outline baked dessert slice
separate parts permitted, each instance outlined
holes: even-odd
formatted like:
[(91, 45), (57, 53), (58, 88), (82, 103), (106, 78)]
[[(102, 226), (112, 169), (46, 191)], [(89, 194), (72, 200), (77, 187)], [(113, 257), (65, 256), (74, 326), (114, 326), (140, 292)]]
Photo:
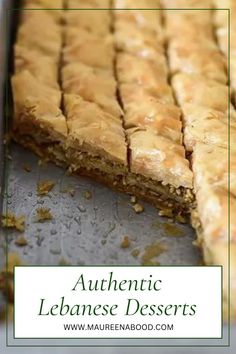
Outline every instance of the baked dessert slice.
[[(156, 29), (141, 25), (134, 12), (131, 11), (132, 16), (126, 16), (120, 11), (114, 11), (115, 21), (114, 32), (116, 48), (118, 52), (116, 63), (119, 96), (124, 110), (123, 122), (128, 142), (129, 172), (127, 176), (127, 188), (135, 194), (145, 198), (147, 197), (165, 213), (170, 216), (180, 213), (186, 213), (188, 205), (193, 202), (192, 185), (192, 173), (189, 167), (189, 163), (185, 157), (185, 153), (182, 143), (182, 126), (180, 116), (180, 110), (175, 106), (172, 90), (168, 83), (168, 76), (166, 58), (164, 58), (164, 42), (159, 27), (158, 16), (156, 20)], [(130, 8), (130, 1), (123, 1), (123, 7)], [(183, 180), (179, 181), (177, 169), (181, 173)]]
[(96, 67), (104, 69), (113, 70), (113, 61), (115, 56), (113, 38), (109, 30), (107, 30), (102, 39), (97, 33), (92, 33), (80, 27), (71, 26), (67, 25), (65, 29), (65, 45), (63, 51), (63, 58), (64, 64), (68, 64), (72, 62), (82, 63), (92, 67)]
[(190, 206), (194, 201), (194, 196), (192, 190), (192, 173), (189, 167), (189, 163), (185, 157), (185, 152), (183, 146), (168, 139), (163, 136), (157, 134), (150, 129), (140, 129), (134, 128), (127, 131), (130, 153), (130, 173), (127, 179), (128, 189), (146, 200), (145, 194), (151, 202), (161, 210), (160, 214), (171, 217), (174, 215), (187, 214)]
[[(161, 3), (164, 9), (163, 13), (165, 20), (165, 33), (167, 38), (183, 38), (188, 39), (189, 44), (191, 39), (193, 41), (203, 38), (213, 39), (214, 37), (213, 28), (211, 20), (212, 19), (212, 15), (211, 11), (207, 10), (192, 10), (190, 4), (185, 2), (185, 5), (181, 6), (174, 3), (176, 2), (162, 0)], [(203, 1), (205, 4), (203, 7), (204, 9), (207, 1)], [(185, 10), (181, 10), (182, 7)]]
[[(229, 153), (227, 149), (223, 149), (219, 147), (198, 143), (195, 147), (193, 155), (193, 167), (195, 178), (195, 183), (196, 197), (198, 208), (192, 212), (192, 223), (197, 232), (199, 242), (204, 252), (204, 259), (207, 264), (219, 264), (223, 265), (224, 276), (223, 277), (223, 299), (225, 319), (227, 315), (229, 302), (228, 282), (229, 276), (229, 259), (230, 261), (230, 283), (231, 299), (233, 300), (236, 290), (236, 263), (235, 259), (236, 245), (236, 225), (234, 217), (236, 210), (236, 187), (235, 183), (236, 171), (235, 154), (231, 153), (231, 162), (229, 159)], [(235, 302), (231, 301), (230, 314), (232, 318), (236, 316), (236, 309)], [(229, 162), (230, 162), (230, 175), (229, 172)]]
[(150, 61), (145, 59), (141, 57), (135, 56), (126, 52), (119, 52), (116, 57), (116, 64), (117, 70), (119, 74), (119, 83), (130, 83), (147, 87), (156, 89), (155, 88), (159, 86), (161, 82), (166, 83), (166, 80), (168, 73), (166, 58), (164, 54), (159, 54), (154, 61)]
[(81, 96), (84, 100), (95, 103), (105, 111), (119, 118), (123, 114), (120, 106), (118, 103), (116, 96), (117, 85), (114, 77), (111, 72), (101, 69), (88, 66), (81, 63), (74, 62), (63, 67), (62, 74), (63, 89), (65, 93), (74, 94)]
[[(161, 15), (160, 6), (160, 0), (136, 0), (135, 2), (132, 0), (115, 0), (114, 4), (116, 11), (116, 15), (118, 19), (122, 19), (127, 21), (131, 23), (137, 24), (139, 27), (144, 28), (161, 33), (163, 32)], [(148, 11), (144, 9), (153, 9)]]
[(63, 0), (28, 0), (24, 1), (23, 6), (22, 6), (24, 10), (21, 13), (21, 21), (26, 21), (28, 17), (29, 18), (33, 17), (35, 12), (39, 12), (41, 9), (44, 13), (48, 13), (51, 18), (55, 20), (58, 24), (60, 24), (62, 17), (63, 12), (64, 2)]
[(201, 38), (194, 41), (189, 41), (188, 46), (186, 46), (186, 37), (180, 37), (171, 39), (168, 47), (168, 53), (172, 75), (178, 72), (184, 72), (190, 74), (199, 74), (204, 76), (204, 77), (218, 81), (226, 85), (227, 80), (226, 69), (226, 61), (222, 54), (219, 50), (217, 46), (213, 41), (206, 39), (205, 40)]
[(14, 68), (16, 74), (26, 70), (34, 77), (37, 77), (37, 80), (42, 83), (55, 89), (59, 90), (59, 85), (57, 80), (58, 78), (58, 68), (55, 64), (54, 58), (45, 55), (41, 56), (39, 61), (39, 53), (35, 50), (29, 50), (27, 46), (15, 44), (14, 49)]
[(208, 79), (202, 75), (192, 74), (179, 73), (174, 75), (172, 79), (172, 83), (178, 102), (181, 106), (190, 103), (223, 112), (227, 112), (229, 104), (229, 90), (228, 86), (218, 83), (217, 81)]
[[(61, 26), (53, 20), (53, 16), (49, 15), (54, 11), (47, 12), (42, 10), (29, 10), (30, 16), (23, 18), (18, 29), (16, 42), (19, 46), (23, 46), (27, 48), (31, 51), (37, 52), (39, 56), (48, 56), (54, 59), (55, 62), (59, 62), (60, 58), (60, 54), (62, 45), (62, 39)], [(37, 30), (35, 30), (35, 26), (37, 26)]]
[[(227, 0), (227, 1), (223, 3), (219, 0), (214, 0), (214, 4), (216, 9), (214, 16), (214, 20), (216, 29), (216, 34), (218, 42), (222, 51), (227, 59), (227, 64), (229, 64), (229, 53), (230, 55), (230, 86), (232, 87), (233, 95), (233, 101), (236, 105), (236, 27), (234, 19), (236, 15), (236, 5), (235, 1), (231, 0)], [(230, 16), (231, 20), (229, 24), (229, 10), (222, 10), (222, 7), (230, 10)]]
[(68, 25), (74, 27), (79, 28), (102, 37), (107, 34), (111, 26), (111, 18), (109, 9), (111, 5), (111, 0), (94, 0), (90, 1), (76, 0), (68, 0), (65, 4), (67, 10), (65, 14), (65, 20)]
[[(78, 9), (78, 8), (82, 9), (86, 8), (85, 9), (89, 8), (90, 9), (109, 9), (111, 4), (111, 0), (67, 0), (66, 3), (67, 8), (70, 9)], [(87, 13), (86, 16), (87, 18)]]
[(69, 161), (70, 169), (73, 173), (78, 173), (94, 177), (110, 185), (117, 184), (126, 175), (127, 169), (127, 149), (124, 131), (122, 127), (122, 123), (120, 119), (110, 114), (103, 111), (97, 104), (83, 100), (80, 96), (76, 95), (68, 94), (64, 96), (65, 112), (67, 117), (68, 129), (68, 136), (65, 149), (66, 157)]
[(50, 159), (52, 158), (51, 149), (61, 151), (61, 145), (67, 136), (67, 126), (66, 119), (60, 108), (61, 96), (61, 92), (40, 82), (27, 71), (22, 72), (14, 75), (12, 79), (12, 86), (14, 102), (14, 111), (13, 134), (14, 139), (25, 147), (29, 148), (43, 158)]
[(182, 124), (180, 118), (180, 110), (174, 105), (169, 104), (165, 105), (157, 101), (152, 97), (141, 103), (141, 104), (138, 108), (136, 103), (131, 103), (126, 107), (125, 128), (128, 129), (132, 128), (149, 129), (154, 133), (170, 139), (171, 140), (177, 143), (182, 144)]
[[(62, 40), (62, 29), (61, 27), (62, 11), (56, 12), (56, 18), (54, 12), (46, 9), (53, 7), (51, 1), (43, 1), (32, 0), (25, 3), (27, 10), (23, 11), (20, 22), (16, 38), (16, 43), (14, 49), (14, 55), (15, 73), (12, 78), (12, 85), (14, 108), (13, 134), (16, 141), (31, 149), (41, 156), (46, 158), (49, 154), (49, 147), (59, 148), (60, 144), (64, 141), (67, 135), (67, 126), (66, 119), (61, 110), (62, 94), (60, 90), (58, 82), (59, 64), (61, 54)], [(54, 5), (61, 6), (61, 3), (55, 1)], [(45, 5), (45, 10), (39, 10), (37, 6), (41, 8)], [(36, 10), (30, 10), (34, 5)]]
[(162, 35), (159, 35), (159, 39), (156, 32), (145, 28), (143, 29), (139, 28), (136, 24), (130, 21), (122, 19), (117, 18), (115, 22), (115, 37), (116, 47), (118, 51), (123, 51), (134, 55), (142, 58), (149, 59), (154, 61), (158, 56), (164, 52), (164, 48), (162, 43), (163, 39)]
[[(184, 128), (184, 140), (185, 146), (188, 151), (192, 152), (197, 142), (203, 142), (203, 143), (217, 146), (225, 148), (229, 148), (229, 132), (233, 138), (236, 133), (236, 114), (235, 110), (231, 110), (230, 114), (217, 111), (199, 106), (189, 104), (183, 106)], [(234, 150), (235, 146), (231, 144), (231, 149)]]
[(165, 8), (171, 8), (180, 9), (184, 8), (185, 9), (189, 9), (190, 12), (192, 9), (196, 9), (211, 8), (211, 0), (161, 0), (162, 6), (163, 4)]

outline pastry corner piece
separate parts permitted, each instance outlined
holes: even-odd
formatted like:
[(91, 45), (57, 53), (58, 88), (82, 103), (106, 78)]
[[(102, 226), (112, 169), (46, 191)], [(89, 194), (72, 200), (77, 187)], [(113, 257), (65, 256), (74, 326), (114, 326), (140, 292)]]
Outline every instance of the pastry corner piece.
[(67, 158), (70, 162), (71, 171), (75, 173), (80, 173), (106, 180), (110, 183), (123, 176), (128, 171), (127, 154), (127, 149), (126, 142), (121, 120), (107, 112), (103, 111), (96, 103), (87, 101), (80, 96), (73, 94), (67, 94), (64, 96), (65, 112), (67, 117), (68, 129), (69, 130), (65, 148)]
[(65, 117), (60, 109), (61, 96), (61, 92), (40, 82), (26, 70), (14, 75), (11, 79), (14, 103), (14, 110), (13, 133), (16, 139), (27, 145), (27, 141), (34, 141), (35, 145), (42, 146), (50, 142), (55, 142), (64, 140), (67, 135), (67, 126)]
[(233, 153), (230, 163), (230, 174), (229, 176), (228, 167), (229, 159), (228, 150), (224, 148), (197, 143), (194, 150), (193, 157), (193, 168), (195, 176), (194, 184), (196, 193), (196, 198), (198, 206), (198, 211), (193, 210), (192, 215), (192, 223), (197, 232), (199, 242), (203, 250), (204, 258), (206, 264), (213, 265), (223, 265), (223, 295), (224, 315), (227, 316), (229, 300), (228, 283), (230, 278), (230, 316), (235, 319), (236, 313), (236, 260), (235, 256), (236, 252), (236, 224), (235, 220), (236, 210), (236, 162)]
[(130, 173), (127, 179), (128, 184), (132, 189), (132, 185), (136, 186), (140, 194), (149, 196), (150, 199), (153, 199), (155, 205), (163, 211), (167, 211), (167, 215), (175, 215), (188, 213), (190, 207), (194, 201), (193, 190), (192, 192), (193, 176), (188, 161), (185, 157), (185, 152), (182, 146), (162, 136), (157, 135), (151, 129), (139, 129), (135, 128), (128, 130), (128, 138), (130, 150)]

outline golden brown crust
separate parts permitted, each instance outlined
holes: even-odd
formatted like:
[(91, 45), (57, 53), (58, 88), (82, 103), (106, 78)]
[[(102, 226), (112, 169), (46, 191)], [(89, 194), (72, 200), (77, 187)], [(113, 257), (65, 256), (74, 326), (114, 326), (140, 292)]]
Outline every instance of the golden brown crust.
[[(202, 142), (206, 144), (212, 145), (225, 148), (229, 148), (229, 125), (230, 127), (230, 133), (232, 137), (236, 134), (236, 112), (232, 109), (230, 120), (228, 114), (229, 113), (224, 113), (214, 110), (199, 106), (190, 104), (183, 106), (184, 128), (184, 140), (187, 151), (193, 151), (195, 146), (197, 142)], [(236, 146), (232, 138), (232, 142), (230, 148), (235, 151)]]
[(104, 69), (108, 69), (112, 70), (114, 57), (114, 48), (113, 39), (110, 33), (106, 32), (103, 36), (103, 40), (97, 33), (92, 33), (84, 29), (79, 27), (75, 27), (67, 26), (65, 30), (65, 35), (66, 41), (64, 49), (63, 58), (64, 63), (67, 64), (74, 62), (78, 62), (83, 63), (92, 67), (96, 67)]
[[(58, 25), (50, 14), (50, 12), (42, 11), (30, 11), (29, 9), (30, 16), (23, 18), (21, 23), (18, 29), (17, 36), (17, 44), (38, 53), (39, 57), (44, 56), (48, 56), (52, 58), (55, 62), (59, 62), (62, 42), (61, 29), (60, 25)], [(35, 30), (35, 26), (37, 26), (37, 30)]]
[(183, 104), (193, 103), (196, 105), (203, 106), (223, 112), (226, 112), (228, 109), (228, 99), (229, 91), (228, 87), (217, 82), (218, 81), (208, 79), (200, 75), (180, 73), (175, 75), (172, 79), (172, 84), (178, 101), (181, 106), (185, 105)]
[(59, 90), (59, 86), (57, 81), (58, 77), (58, 70), (57, 66), (52, 58), (48, 56), (42, 56), (39, 61), (39, 56), (37, 52), (38, 51), (30, 50), (26, 47), (16, 44), (14, 47), (14, 68), (16, 74), (26, 70), (33, 76), (36, 77), (38, 81)]
[(95, 103), (105, 111), (119, 118), (122, 114), (122, 110), (117, 101), (116, 94), (117, 87), (115, 79), (111, 72), (104, 70), (87, 66), (81, 63), (74, 62), (63, 67), (62, 73), (63, 89), (65, 93), (69, 93), (79, 95), (85, 100), (91, 102)]
[(99, 16), (98, 15), (98, 11), (96, 10), (90, 9), (88, 10), (82, 10), (84, 11), (74, 10), (68, 11), (67, 10), (65, 20), (66, 18), (66, 23), (70, 24), (71, 26), (78, 27), (96, 35), (100, 36), (100, 38), (106, 34), (107, 34), (107, 30), (110, 26), (110, 22), (109, 11), (104, 10), (100, 11)]
[(32, 125), (45, 129), (54, 135), (54, 132), (62, 136), (67, 136), (67, 126), (65, 118), (60, 109), (61, 97), (61, 92), (39, 82), (27, 71), (22, 71), (21, 73), (17, 74), (12, 77), (12, 85), (14, 100), (14, 110), (15, 114), (14, 121), (14, 129), (23, 134), (30, 131)]
[(115, 117), (105, 112), (94, 103), (84, 101), (81, 97), (74, 95), (65, 95), (64, 100), (65, 108), (65, 112), (68, 122), (69, 134), (67, 143), (68, 147), (72, 146), (75, 148), (81, 149), (84, 151), (88, 150), (92, 154), (103, 156), (111, 160), (116, 160), (125, 165), (127, 165), (127, 150), (124, 133), (121, 121)]
[[(159, 40), (156, 33), (147, 29), (141, 29), (135, 24), (129, 21), (125, 20), (117, 19), (115, 22), (115, 40), (116, 46), (118, 50), (126, 52), (139, 57), (155, 61), (156, 57), (163, 52), (163, 48), (161, 34)], [(126, 36), (128, 32), (129, 36)]]
[(129, 138), (131, 154), (131, 171), (150, 178), (154, 180), (161, 181), (165, 184), (170, 184), (177, 188), (181, 186), (188, 188), (192, 188), (192, 173), (190, 170), (188, 161), (185, 158), (185, 152), (183, 146), (170, 141), (170, 140), (156, 134), (149, 130), (131, 130), (129, 133)]
[(157, 31), (158, 33), (162, 33), (162, 26), (161, 11), (156, 11), (136, 10), (139, 9), (160, 9), (160, 0), (136, 0), (135, 2), (132, 0), (116, 0), (114, 6), (116, 9), (116, 15), (118, 19), (123, 19), (129, 22), (132, 22), (136, 24), (140, 27), (149, 29), (153, 31)]
[(226, 84), (227, 80), (226, 69), (226, 61), (225, 59), (214, 42), (206, 39), (197, 39), (194, 41), (189, 41), (188, 46), (186, 46), (186, 38), (181, 37), (179, 38), (175, 38), (170, 41), (168, 49), (168, 53), (170, 60), (170, 66), (172, 73), (183, 72), (190, 74), (199, 74), (204, 76), (207, 78), (215, 80), (220, 82)]

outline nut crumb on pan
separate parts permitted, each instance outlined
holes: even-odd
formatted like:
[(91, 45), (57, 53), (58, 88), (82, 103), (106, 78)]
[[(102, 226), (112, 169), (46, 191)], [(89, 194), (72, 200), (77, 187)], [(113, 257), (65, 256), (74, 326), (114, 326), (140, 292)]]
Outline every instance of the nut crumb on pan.
[(45, 208), (41, 207), (36, 210), (37, 214), (37, 220), (38, 222), (42, 222), (48, 220), (52, 220), (53, 217), (51, 212), (50, 209), (51, 208)]
[(55, 182), (48, 180), (44, 180), (46, 181), (42, 181), (38, 182), (37, 187), (37, 195), (40, 196), (44, 196), (48, 194), (53, 188), (55, 186)]
[(139, 255), (140, 254), (140, 250), (138, 249), (134, 249), (133, 251), (132, 249), (131, 255), (135, 258), (137, 258)]
[(42, 159), (39, 159), (38, 162), (38, 166), (47, 166), (47, 163), (50, 161), (46, 158)]
[(25, 163), (22, 167), (24, 171), (28, 172), (28, 173), (32, 171), (31, 167), (29, 166), (31, 165), (26, 164)]
[(185, 224), (186, 222), (187, 224), (187, 218), (182, 215), (178, 214), (178, 216), (177, 214), (175, 218), (177, 222)]
[(141, 261), (142, 265), (159, 265), (160, 263), (155, 260), (157, 257), (166, 251), (166, 247), (161, 243), (160, 242), (156, 242), (146, 246), (143, 254), (141, 258)]
[(24, 247), (28, 245), (28, 242), (26, 238), (22, 235), (23, 236), (19, 236), (15, 241), (15, 244), (19, 247)]
[(130, 247), (131, 242), (128, 235), (125, 235), (123, 238), (123, 239), (120, 245), (121, 248), (125, 249)]
[(183, 237), (184, 235), (183, 231), (178, 225), (167, 223), (162, 223), (161, 226), (165, 234), (165, 236), (174, 237)]
[(12, 213), (8, 213), (8, 214), (2, 216), (2, 225), (4, 228), (8, 228), (15, 229), (18, 231), (23, 232), (25, 229), (25, 216), (21, 216), (17, 217)]
[(74, 188), (70, 187), (66, 188), (65, 188), (61, 190), (61, 193), (67, 193), (72, 197), (74, 197), (76, 193), (76, 190)]
[(171, 209), (167, 208), (168, 209), (162, 209), (158, 211), (158, 215), (161, 216), (169, 217), (169, 218), (173, 217), (173, 211)]
[(58, 263), (58, 265), (63, 266), (70, 265), (70, 263), (66, 258), (62, 257), (61, 257)]
[(135, 211), (138, 215), (138, 213), (142, 213), (144, 210), (144, 208), (141, 204), (137, 203), (133, 205), (134, 212)]
[(92, 197), (92, 193), (90, 191), (86, 191), (83, 193), (83, 197), (88, 200), (90, 200)]
[(137, 200), (136, 196), (131, 196), (130, 200), (132, 204), (134, 204), (138, 201)]

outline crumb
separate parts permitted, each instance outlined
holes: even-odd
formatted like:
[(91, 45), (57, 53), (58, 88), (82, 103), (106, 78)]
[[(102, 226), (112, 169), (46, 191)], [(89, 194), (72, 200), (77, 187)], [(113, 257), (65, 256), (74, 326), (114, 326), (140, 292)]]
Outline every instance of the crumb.
[(175, 237), (183, 237), (184, 235), (183, 230), (181, 228), (174, 224), (168, 223), (162, 223), (161, 226), (164, 232), (164, 236)]
[(136, 258), (139, 256), (140, 252), (140, 250), (138, 249), (134, 249), (131, 253), (132, 256)]
[(27, 164), (24, 164), (23, 166), (23, 170), (29, 173), (30, 172), (32, 171), (31, 167)]
[(83, 193), (83, 197), (88, 200), (90, 200), (92, 197), (92, 193), (90, 191), (86, 191)]
[(133, 205), (134, 212), (135, 211), (138, 215), (138, 213), (142, 213), (144, 210), (144, 208), (141, 204), (137, 203)]
[(68, 176), (72, 176), (73, 174), (73, 169), (70, 167), (69, 167), (66, 172), (67, 177)]
[(10, 228), (15, 229), (21, 232), (23, 232), (25, 229), (25, 216), (16, 217), (13, 213), (8, 213), (7, 215), (3, 215), (2, 218), (2, 226), (6, 228)]
[(12, 156), (8, 153), (7, 155), (6, 153), (6, 158), (11, 161), (12, 161)]
[(61, 193), (67, 193), (72, 197), (74, 197), (76, 192), (77, 191), (73, 188), (68, 188), (70, 187), (63, 189), (62, 188)]
[(47, 164), (49, 160), (47, 159), (39, 159), (38, 162), (38, 166), (47, 166)]
[(58, 263), (58, 265), (63, 266), (70, 265), (69, 261), (67, 260), (63, 257), (61, 257)]
[(20, 247), (24, 247), (28, 245), (28, 242), (24, 236), (23, 235), (19, 237), (15, 240), (15, 244)]
[(72, 188), (64, 188), (66, 189), (62, 189), (61, 192), (62, 193), (67, 193), (72, 197), (74, 197), (76, 192), (76, 190)]
[(137, 198), (135, 196), (131, 196), (130, 200), (132, 204), (135, 204), (137, 202)]
[(162, 253), (166, 251), (166, 247), (162, 244), (160, 242), (154, 243), (145, 247), (145, 249), (144, 253), (141, 258), (142, 265), (159, 265), (159, 262), (156, 262), (156, 261), (152, 259), (155, 258), (162, 254)]
[(179, 214), (175, 217), (176, 221), (180, 222), (178, 223), (183, 223), (183, 224), (187, 223), (187, 221), (186, 217), (183, 216)]
[(161, 209), (163, 210), (159, 210), (158, 215), (161, 216), (165, 216), (169, 218), (172, 218), (173, 217), (173, 213), (171, 209)]
[(129, 237), (130, 236), (124, 236), (122, 241), (120, 245), (120, 247), (124, 249), (129, 248), (131, 243)]
[(74, 197), (76, 192), (76, 190), (72, 188), (70, 188), (68, 192), (71, 197)]
[(174, 219), (172, 218), (168, 218), (168, 222), (170, 223), (174, 223)]
[(38, 222), (42, 222), (48, 220), (52, 220), (53, 217), (51, 212), (50, 209), (51, 208), (45, 208), (41, 207), (36, 210), (37, 214), (37, 220)]
[(44, 180), (46, 181), (42, 181), (38, 182), (37, 187), (37, 194), (38, 196), (42, 196), (46, 195), (52, 190), (55, 185), (55, 182), (48, 180)]

